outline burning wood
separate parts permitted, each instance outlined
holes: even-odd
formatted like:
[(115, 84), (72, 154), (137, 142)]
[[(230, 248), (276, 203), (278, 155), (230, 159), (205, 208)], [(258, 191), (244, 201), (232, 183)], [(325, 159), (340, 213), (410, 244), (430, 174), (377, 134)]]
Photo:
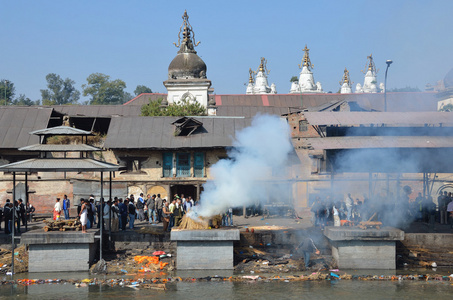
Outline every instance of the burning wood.
[(201, 217), (195, 216), (192, 217), (187, 214), (185, 215), (184, 215), (178, 228), (179, 229), (186, 229), (190, 230), (203, 229), (209, 229), (209, 225), (208, 222)]
[(77, 231), (81, 230), (81, 225), (80, 220), (76, 219), (72, 219), (68, 220), (52, 221), (44, 220), (44, 223), (47, 225), (43, 228), (45, 232), (52, 231), (62, 231), (73, 230)]

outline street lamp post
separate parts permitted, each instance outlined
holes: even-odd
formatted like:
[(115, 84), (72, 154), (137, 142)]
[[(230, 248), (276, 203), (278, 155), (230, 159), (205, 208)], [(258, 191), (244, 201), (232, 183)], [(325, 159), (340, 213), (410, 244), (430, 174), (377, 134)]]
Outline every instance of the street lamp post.
[(387, 112), (387, 80), (387, 76), (388, 70), (390, 66), (393, 62), (392, 60), (387, 60), (386, 63), (387, 65), (385, 75), (384, 92), (384, 111)]
[(5, 79), (4, 82), (4, 88), (5, 100), (4, 98), (5, 102), (5, 107), (7, 104), (7, 96), (6, 98), (7, 92), (7, 88), (8, 80)]

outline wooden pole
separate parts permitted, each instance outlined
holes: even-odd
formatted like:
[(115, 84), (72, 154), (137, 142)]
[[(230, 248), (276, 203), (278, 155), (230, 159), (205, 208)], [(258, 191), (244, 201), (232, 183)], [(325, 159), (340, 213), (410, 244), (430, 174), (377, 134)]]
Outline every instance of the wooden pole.
[(11, 275), (15, 274), (14, 273), (14, 260), (15, 240), (15, 215), (16, 211), (15, 202), (16, 195), (15, 194), (16, 178), (16, 174), (17, 173), (13, 172), (13, 180), (12, 201), (13, 205), (12, 212), (12, 230), (11, 228), (12, 235), (11, 239), (12, 245), (12, 256), (11, 271)]
[(99, 261), (103, 260), (102, 259), (102, 255), (103, 237), (103, 173), (101, 170), (101, 174), (100, 179), (101, 179), (101, 183), (100, 198), (101, 196), (100, 203), (100, 212), (99, 217), (100, 215), (99, 221), (98, 219), (100, 226), (100, 257)]

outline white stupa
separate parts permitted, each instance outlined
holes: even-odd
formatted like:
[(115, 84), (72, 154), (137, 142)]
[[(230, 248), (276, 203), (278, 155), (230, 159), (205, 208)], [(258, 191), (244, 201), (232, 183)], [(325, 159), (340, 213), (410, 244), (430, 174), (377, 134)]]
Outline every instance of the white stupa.
[(347, 69), (345, 67), (344, 74), (341, 81), (340, 82), (341, 87), (340, 92), (341, 94), (345, 94), (352, 93), (352, 87), (351, 89), (352, 82), (350, 81), (349, 72)]
[(291, 85), (290, 93), (323, 93), (322, 85), (319, 81), (315, 83), (313, 73), (311, 70), (314, 67), (311, 62), (309, 56), (309, 50), (306, 45), (303, 51), (305, 52), (303, 57), (302, 62), (299, 66), (301, 69), (300, 76), (298, 81), (293, 81)]
[(263, 56), (261, 59), (260, 65), (257, 71), (253, 71), (249, 68), (249, 82), (246, 90), (246, 94), (275, 94), (277, 93), (275, 84), (273, 82), (271, 86), (268, 85), (267, 75), (271, 72), (267, 69), (267, 61)]
[(367, 57), (366, 72), (364, 71), (361, 72), (365, 73), (365, 77), (363, 86), (358, 83), (356, 87), (356, 89), (355, 93), (373, 93), (382, 92), (385, 88), (383, 84), (381, 83), (378, 89), (377, 80), (377, 75), (378, 71), (376, 68), (371, 54)]

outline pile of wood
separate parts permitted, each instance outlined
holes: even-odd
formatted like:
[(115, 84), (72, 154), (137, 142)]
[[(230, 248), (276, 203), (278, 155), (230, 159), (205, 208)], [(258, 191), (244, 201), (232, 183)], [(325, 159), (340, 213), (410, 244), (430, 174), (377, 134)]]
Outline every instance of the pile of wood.
[(44, 220), (44, 223), (47, 225), (43, 228), (45, 232), (52, 231), (65, 231), (72, 230), (79, 231), (83, 228), (81, 228), (81, 224), (79, 219), (72, 219), (68, 220), (64, 220), (54, 221)]
[(376, 215), (376, 213), (375, 213), (367, 220), (369, 221), (363, 221), (359, 223), (358, 227), (364, 230), (366, 229), (373, 228), (377, 229), (379, 230), (382, 225), (382, 222), (378, 221), (371, 221)]
[(186, 214), (187, 215), (184, 215), (178, 228), (179, 229), (187, 229), (191, 230), (202, 229), (209, 229), (209, 223), (201, 217), (197, 217), (196, 219), (192, 218)]

